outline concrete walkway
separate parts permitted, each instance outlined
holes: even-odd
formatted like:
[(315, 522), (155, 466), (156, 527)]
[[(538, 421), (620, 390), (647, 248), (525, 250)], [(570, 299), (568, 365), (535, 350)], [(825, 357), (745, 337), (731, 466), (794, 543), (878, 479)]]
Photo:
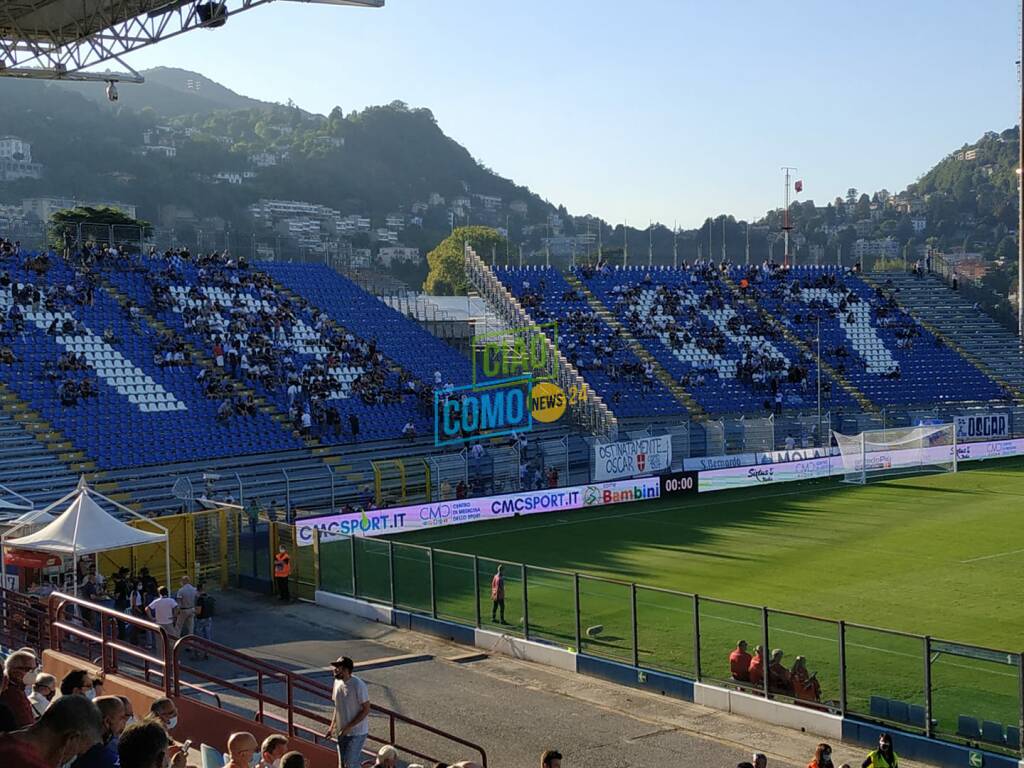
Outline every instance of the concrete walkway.
[[(538, 766), (542, 750), (555, 747), (565, 755), (567, 768), (665, 766), (704, 768), (731, 768), (751, 755), (754, 749), (768, 753), (770, 766), (806, 767), (819, 740), (811, 735), (748, 720), (713, 709), (502, 656), (485, 656), (471, 649), (428, 636), (367, 621), (305, 603), (282, 604), (270, 598), (238, 591), (219, 593), (214, 640), (330, 683), (327, 664), (342, 654), (352, 657), (358, 664), (373, 661), (369, 668), (356, 671), (368, 684), (372, 701), (483, 745), (494, 768)], [(834, 743), (837, 767), (846, 761), (856, 768), (864, 758), (864, 749)], [(213, 661), (196, 663), (217, 674), (232, 674)], [(919, 768), (924, 764), (900, 762), (908, 768)], [(245, 680), (241, 672), (231, 680)]]

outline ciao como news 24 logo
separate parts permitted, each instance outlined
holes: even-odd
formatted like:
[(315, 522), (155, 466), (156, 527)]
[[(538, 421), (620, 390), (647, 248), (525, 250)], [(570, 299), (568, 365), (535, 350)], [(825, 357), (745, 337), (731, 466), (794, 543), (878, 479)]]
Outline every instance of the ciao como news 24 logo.
[(559, 365), (557, 323), (552, 322), (529, 328), (477, 335), (472, 338), (473, 382), (459, 386), (449, 385), (434, 390), (435, 444), (439, 446), (471, 442), (479, 439), (529, 431), (535, 422), (553, 423), (563, 418), (569, 409), (587, 398), (587, 385), (573, 386), (567, 391), (557, 383)]

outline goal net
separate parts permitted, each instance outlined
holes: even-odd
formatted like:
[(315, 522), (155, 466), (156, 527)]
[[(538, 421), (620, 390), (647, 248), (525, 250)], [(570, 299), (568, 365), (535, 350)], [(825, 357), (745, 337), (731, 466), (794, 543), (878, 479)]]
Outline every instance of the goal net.
[(903, 428), (871, 430), (855, 435), (846, 435), (833, 431), (832, 435), (839, 448), (844, 471), (844, 482), (863, 484), (871, 479), (925, 472), (957, 472), (956, 432), (953, 424), (938, 424)]

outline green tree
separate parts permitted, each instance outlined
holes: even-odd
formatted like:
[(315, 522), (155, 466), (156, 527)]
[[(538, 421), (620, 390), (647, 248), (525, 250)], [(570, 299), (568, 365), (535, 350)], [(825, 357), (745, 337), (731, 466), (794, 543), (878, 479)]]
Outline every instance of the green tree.
[(427, 255), (429, 271), (423, 286), (425, 292), (435, 295), (464, 295), (469, 287), (464, 265), (464, 249), (467, 242), (481, 258), (488, 260), (493, 249), (504, 254), (508, 242), (494, 228), (481, 226), (457, 227), (452, 233)]
[(102, 231), (102, 226), (123, 228), (119, 232), (115, 232), (115, 237), (119, 234), (128, 239), (135, 239), (133, 235), (127, 234), (140, 227), (144, 236), (151, 235), (152, 228), (149, 222), (131, 217), (119, 210), (107, 207), (93, 207), (85, 206), (59, 211), (53, 214), (48, 223), (48, 236), (52, 247), (59, 249), (63, 248), (64, 232), (68, 231), (73, 237), (77, 237), (79, 224), (88, 224), (91, 231)]

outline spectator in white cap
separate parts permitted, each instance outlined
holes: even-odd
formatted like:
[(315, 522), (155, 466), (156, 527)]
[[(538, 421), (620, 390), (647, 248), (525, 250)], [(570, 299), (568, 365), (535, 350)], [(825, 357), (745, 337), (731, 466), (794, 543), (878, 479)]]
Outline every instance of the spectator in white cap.
[(375, 768), (397, 768), (398, 762), (398, 754), (396, 749), (390, 745), (384, 745), (378, 750), (376, 760), (374, 764)]

